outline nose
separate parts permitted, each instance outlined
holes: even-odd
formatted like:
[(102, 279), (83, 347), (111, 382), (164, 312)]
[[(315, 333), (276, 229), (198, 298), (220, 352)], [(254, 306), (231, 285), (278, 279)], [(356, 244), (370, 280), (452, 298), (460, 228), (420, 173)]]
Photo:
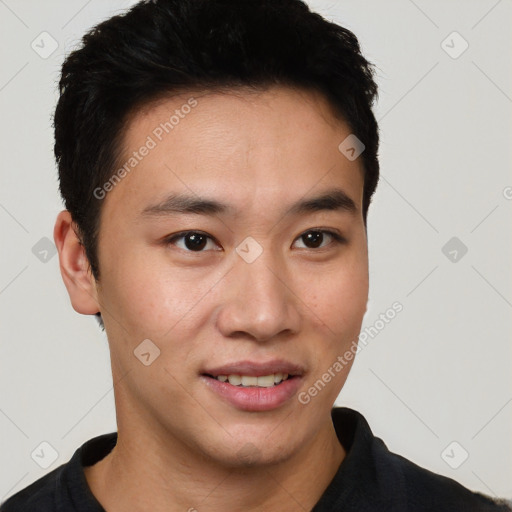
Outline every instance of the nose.
[(255, 341), (262, 342), (282, 337), (288, 337), (292, 334), (299, 332), (302, 318), (299, 309), (301, 302), (298, 291), (294, 290), (293, 279), (284, 262), (273, 256), (271, 250), (264, 250), (257, 259), (249, 263), (239, 256), (235, 255), (234, 266), (223, 281), (222, 303), (219, 307), (216, 321), (218, 328), (225, 337), (232, 338), (246, 337)]

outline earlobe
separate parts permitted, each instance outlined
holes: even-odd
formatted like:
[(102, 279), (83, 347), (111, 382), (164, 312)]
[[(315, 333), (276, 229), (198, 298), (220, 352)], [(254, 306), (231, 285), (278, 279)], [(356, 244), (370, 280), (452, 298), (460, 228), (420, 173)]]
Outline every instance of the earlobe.
[(62, 277), (70, 298), (73, 308), (79, 313), (86, 315), (92, 315), (100, 311), (95, 280), (89, 267), (89, 263), (84, 248), (75, 232), (74, 225), (69, 211), (63, 210), (58, 214), (54, 229), (54, 239), (59, 255), (59, 264)]

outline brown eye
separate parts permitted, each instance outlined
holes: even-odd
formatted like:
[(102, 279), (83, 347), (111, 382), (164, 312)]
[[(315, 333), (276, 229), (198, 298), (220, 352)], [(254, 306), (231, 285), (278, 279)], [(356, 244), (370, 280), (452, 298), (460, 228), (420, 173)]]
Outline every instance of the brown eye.
[[(201, 232), (195, 231), (187, 231), (189, 232), (184, 232), (173, 235), (165, 240), (165, 243), (175, 245), (180, 248), (187, 251), (192, 252), (204, 252), (204, 248), (208, 245), (208, 241), (211, 240), (213, 241), (212, 237)], [(175, 242), (182, 239), (183, 241), (181, 247)]]
[[(182, 250), (190, 252), (205, 252), (209, 241), (217, 245), (213, 238), (205, 233), (197, 231), (188, 231), (175, 234), (165, 239), (166, 244), (174, 245)], [(309, 230), (301, 235), (296, 239), (303, 241), (304, 247), (299, 248), (314, 249), (321, 249), (333, 244), (339, 244), (347, 242), (343, 237), (334, 231), (321, 229)]]
[(337, 233), (329, 230), (323, 230), (320, 229), (316, 230), (310, 230), (299, 237), (298, 236), (298, 240), (303, 239), (306, 248), (313, 249), (328, 247), (329, 243), (322, 245), (325, 240), (327, 234), (327, 241), (329, 238), (333, 239), (336, 244), (345, 242), (345, 239)]

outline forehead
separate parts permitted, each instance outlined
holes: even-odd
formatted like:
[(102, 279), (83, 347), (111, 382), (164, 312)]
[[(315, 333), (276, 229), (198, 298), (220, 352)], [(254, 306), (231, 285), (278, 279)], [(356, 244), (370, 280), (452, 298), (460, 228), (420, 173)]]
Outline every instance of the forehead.
[(117, 168), (124, 168), (123, 177), (108, 194), (108, 202), (120, 202), (134, 211), (139, 211), (172, 193), (185, 192), (189, 195), (231, 198), (233, 203), (238, 200), (238, 212), (246, 205), (261, 206), (275, 202), (290, 202), (318, 186), (330, 185), (343, 188), (359, 210), (362, 202), (363, 168), (361, 158), (350, 162), (337, 148), (350, 133), (350, 127), (342, 120), (335, 117), (328, 102), (318, 93), (281, 87), (273, 87), (262, 91), (242, 89), (231, 91), (186, 92), (171, 98), (162, 98), (141, 108), (130, 118), (124, 135), (122, 157)]

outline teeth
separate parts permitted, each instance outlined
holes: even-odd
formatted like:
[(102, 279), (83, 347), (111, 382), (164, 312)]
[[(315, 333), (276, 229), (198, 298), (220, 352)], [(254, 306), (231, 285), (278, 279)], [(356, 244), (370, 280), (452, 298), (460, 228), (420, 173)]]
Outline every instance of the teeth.
[(215, 378), (222, 382), (230, 382), (228, 383), (235, 386), (250, 387), (272, 387), (288, 379), (289, 374), (277, 373), (275, 374), (271, 374), (264, 376), (258, 376), (230, 375), (220, 375)]
[[(260, 387), (273, 387), (275, 384), (274, 379), (274, 375), (270, 375), (257, 377), (257, 385)], [(243, 379), (242, 382), (243, 384)]]
[(244, 386), (257, 386), (258, 384), (258, 377), (254, 376), (242, 376), (241, 379), (241, 384)]
[(241, 376), (237, 375), (229, 375), (228, 378), (230, 384), (236, 386), (240, 385), (242, 382), (242, 380)]

